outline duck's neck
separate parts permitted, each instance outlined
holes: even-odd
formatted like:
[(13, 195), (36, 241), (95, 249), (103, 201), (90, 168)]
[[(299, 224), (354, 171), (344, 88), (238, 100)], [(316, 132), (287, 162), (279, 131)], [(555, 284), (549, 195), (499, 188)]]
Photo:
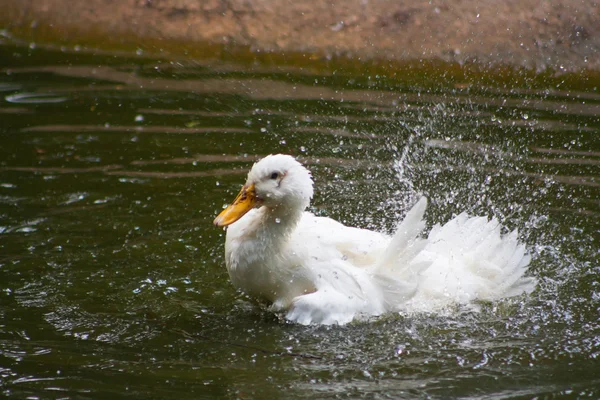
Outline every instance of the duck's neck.
[(282, 207), (272, 208), (262, 207), (260, 211), (261, 213), (261, 222), (257, 234), (258, 235), (271, 245), (276, 245), (276, 244), (287, 240), (296, 227), (302, 216), (305, 207), (297, 206), (299, 207)]

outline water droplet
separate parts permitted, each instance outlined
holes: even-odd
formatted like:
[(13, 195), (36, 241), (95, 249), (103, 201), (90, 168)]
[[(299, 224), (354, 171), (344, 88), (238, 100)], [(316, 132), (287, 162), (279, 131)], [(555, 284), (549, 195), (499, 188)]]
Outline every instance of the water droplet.
[(281, 222), (281, 219), (279, 218), (275, 218), (275, 222), (278, 224), (282, 223)]
[(395, 350), (395, 354), (398, 356), (402, 355), (406, 347), (405, 345), (398, 345)]
[(144, 121), (144, 119), (143, 115), (137, 115), (135, 118), (135, 122), (140, 122)]

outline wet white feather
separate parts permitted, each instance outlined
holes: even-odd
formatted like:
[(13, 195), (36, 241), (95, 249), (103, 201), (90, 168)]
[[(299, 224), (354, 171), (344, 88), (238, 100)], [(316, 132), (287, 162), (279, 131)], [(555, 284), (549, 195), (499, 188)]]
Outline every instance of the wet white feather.
[[(287, 319), (303, 324), (344, 324), (362, 316), (373, 316), (394, 311), (435, 311), (452, 304), (468, 302), (477, 299), (491, 300), (533, 290), (534, 279), (524, 277), (530, 258), (523, 245), (518, 242), (516, 231), (503, 236), (498, 220), (461, 214), (442, 226), (436, 224), (426, 238), (420, 237), (425, 225), (423, 218), (428, 202), (424, 197), (410, 210), (392, 237), (377, 232), (345, 226), (329, 218), (319, 217), (304, 211), (313, 195), (313, 184), (310, 172), (289, 155), (271, 155), (256, 163), (248, 175), (247, 185), (254, 184), (257, 195), (264, 202), (262, 207), (251, 211), (228, 228), (226, 240), (226, 265), (233, 284), (248, 295), (269, 302), (273, 310), (284, 312)], [(271, 179), (275, 172), (279, 179)]]

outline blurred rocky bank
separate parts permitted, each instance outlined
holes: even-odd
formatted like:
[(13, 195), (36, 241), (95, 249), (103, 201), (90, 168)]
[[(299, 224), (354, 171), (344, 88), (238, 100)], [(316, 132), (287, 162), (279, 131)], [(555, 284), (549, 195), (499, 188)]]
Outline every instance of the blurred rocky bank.
[(440, 62), (498, 67), (524, 68), (536, 71), (576, 72), (600, 70), (600, 2), (567, 0), (511, 0), (491, 1), (469, 0), (346, 0), (342, 1), (316, 0), (300, 1), (276, 0), (1, 0), (0, 26), (5, 33), (26, 41), (74, 44), (110, 49), (119, 45), (136, 47), (153, 52), (186, 55), (190, 49), (197, 49), (195, 56), (213, 52), (217, 49), (243, 49), (252, 54), (294, 55), (311, 59), (326, 59), (337, 57), (359, 61), (420, 62)]

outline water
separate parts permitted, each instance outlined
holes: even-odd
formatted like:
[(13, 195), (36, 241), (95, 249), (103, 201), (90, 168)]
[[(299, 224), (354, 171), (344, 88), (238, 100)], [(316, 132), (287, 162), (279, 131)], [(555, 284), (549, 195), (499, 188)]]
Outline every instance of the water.
[[(595, 82), (571, 83), (559, 76), (540, 80), (462, 80), (441, 70), (394, 79), (352, 73), (311, 71), (307, 69), (162, 60), (23, 47), (4, 42), (0, 50), (0, 393), (7, 398), (174, 398), (495, 398), (600, 397), (600, 340), (600, 95)], [(352, 225), (389, 232), (419, 192), (431, 198), (428, 223), (444, 222), (460, 211), (497, 216), (509, 229), (517, 228), (534, 257), (529, 272), (538, 278), (539, 286), (531, 296), (480, 304), (445, 315), (390, 315), (342, 327), (307, 327), (290, 324), (255, 306), (230, 285), (223, 261), (224, 232), (212, 226), (213, 217), (235, 196), (253, 159), (276, 151), (298, 155), (311, 167), (317, 186), (312, 211)]]

